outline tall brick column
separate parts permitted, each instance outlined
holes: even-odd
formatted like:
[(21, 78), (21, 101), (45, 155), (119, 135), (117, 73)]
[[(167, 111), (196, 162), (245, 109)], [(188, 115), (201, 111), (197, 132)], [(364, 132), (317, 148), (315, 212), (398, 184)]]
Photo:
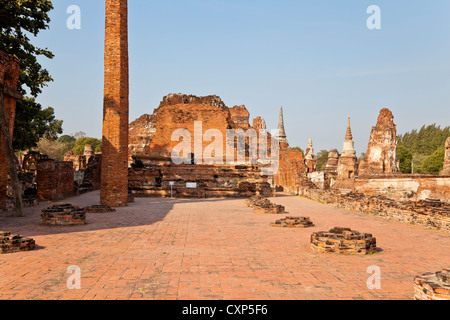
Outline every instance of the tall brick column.
[(127, 205), (128, 187), (128, 134), (129, 112), (129, 100), (128, 55), (127, 0), (106, 0), (105, 47), (104, 63), (105, 67), (104, 84), (103, 142), (102, 151), (101, 188), (101, 204), (117, 207)]
[[(22, 97), (17, 92), (18, 81), (20, 70), (19, 61), (15, 58), (0, 51), (0, 90), (2, 90), (3, 100), (6, 113), (6, 119), (8, 123), (10, 137), (12, 137), (16, 107), (16, 100)], [(8, 175), (8, 170), (6, 148), (3, 142), (3, 138), (0, 131), (0, 210), (5, 207)]]

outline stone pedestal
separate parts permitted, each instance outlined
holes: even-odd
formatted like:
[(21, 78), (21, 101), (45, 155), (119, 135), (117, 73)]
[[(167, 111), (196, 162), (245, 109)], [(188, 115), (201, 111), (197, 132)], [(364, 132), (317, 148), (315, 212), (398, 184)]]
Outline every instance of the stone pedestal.
[(314, 232), (311, 236), (311, 248), (317, 252), (324, 252), (357, 255), (363, 255), (376, 252), (376, 239), (370, 234), (362, 233), (346, 228), (335, 227), (328, 232)]
[(414, 279), (414, 284), (415, 300), (450, 300), (450, 268), (446, 268), (438, 272), (432, 273), (427, 273), (423, 275), (419, 276)]

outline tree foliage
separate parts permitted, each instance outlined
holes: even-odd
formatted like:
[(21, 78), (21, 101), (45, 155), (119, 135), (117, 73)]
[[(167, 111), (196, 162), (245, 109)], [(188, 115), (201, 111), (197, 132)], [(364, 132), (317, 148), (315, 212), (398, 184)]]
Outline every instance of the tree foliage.
[(101, 152), (102, 142), (100, 139), (88, 137), (84, 137), (76, 140), (74, 148), (72, 150), (75, 154), (79, 155), (83, 155), (84, 151), (86, 145), (91, 145), (95, 153), (96, 152)]
[(400, 170), (404, 173), (411, 173), (411, 166), (414, 173), (437, 174), (442, 170), (444, 159), (444, 148), (446, 140), (450, 135), (450, 126), (443, 128), (435, 124), (427, 126), (424, 125), (420, 130), (413, 130), (398, 137), (398, 146), (397, 155), (400, 162)]
[(18, 101), (14, 129), (13, 144), (16, 151), (36, 147), (41, 138), (45, 138), (51, 141), (56, 139), (56, 135), (62, 133), (62, 121), (54, 119), (54, 109), (49, 107), (45, 109), (33, 99), (37, 97), (48, 82), (53, 81), (48, 71), (38, 61), (39, 57), (53, 58), (54, 54), (46, 48), (41, 48), (34, 45), (29, 37), (36, 37), (40, 31), (48, 29), (50, 20), (48, 13), (53, 9), (52, 1), (48, 0), (1, 0), (0, 5), (0, 50), (19, 59), (20, 63), (20, 73), (18, 85), (18, 91), (23, 95), (28, 93), (34, 98), (25, 98)]
[(62, 133), (62, 120), (56, 120), (54, 114), (54, 109), (50, 107), (43, 109), (41, 105), (36, 102), (34, 98), (26, 98), (17, 101), (16, 110), (16, 114), (14, 126), (13, 145), (15, 151), (31, 149), (36, 147), (41, 138), (45, 138), (48, 140), (53, 141), (57, 139), (57, 135)]
[(51, 59), (55, 55), (47, 49), (37, 47), (32, 44), (29, 35), (36, 37), (38, 33), (42, 30), (48, 29), (50, 20), (48, 12), (54, 8), (50, 0), (2, 0), (0, 6), (0, 50), (17, 57), (20, 61), (19, 93), (26, 94), (25, 86), (29, 88), (32, 96), (36, 97), (42, 90), (46, 83), (53, 80), (48, 71), (41, 66), (38, 61), (38, 56), (43, 56)]
[(433, 154), (426, 158), (422, 164), (422, 169), (423, 173), (429, 174), (433, 174), (437, 175), (438, 174), (442, 171), (443, 167), (444, 160), (445, 154), (445, 148), (443, 147), (439, 147)]
[(326, 164), (328, 160), (328, 157), (329, 151), (325, 150), (321, 150), (317, 155), (316, 160), (317, 158), (317, 164), (316, 162), (317, 169), (318, 171), (322, 171)]

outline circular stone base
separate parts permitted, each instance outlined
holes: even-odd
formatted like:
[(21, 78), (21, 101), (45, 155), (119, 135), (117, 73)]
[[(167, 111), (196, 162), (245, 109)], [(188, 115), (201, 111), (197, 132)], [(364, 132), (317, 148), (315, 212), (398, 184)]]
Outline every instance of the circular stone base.
[(314, 251), (344, 254), (359, 255), (363, 255), (376, 252), (376, 239), (370, 234), (364, 233), (360, 233), (349, 228), (343, 228), (337, 227), (327, 232), (314, 232), (311, 236), (311, 247)]
[(274, 223), (270, 225), (274, 227), (295, 228), (305, 228), (314, 226), (314, 224), (310, 219), (309, 217), (286, 217), (286, 218), (278, 220)]
[(450, 300), (450, 268), (434, 273), (428, 273), (418, 276), (414, 280), (414, 284), (415, 300)]

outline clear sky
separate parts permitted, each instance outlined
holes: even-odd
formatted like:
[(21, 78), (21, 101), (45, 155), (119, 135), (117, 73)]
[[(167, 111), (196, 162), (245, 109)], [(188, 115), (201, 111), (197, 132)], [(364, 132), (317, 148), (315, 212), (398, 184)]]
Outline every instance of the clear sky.
[[(424, 124), (450, 125), (450, 0), (420, 1), (414, 0), (186, 0), (129, 0), (130, 108), (130, 122), (145, 113), (151, 114), (165, 95), (172, 93), (203, 95), (217, 94), (229, 107), (245, 104), (253, 117), (264, 117), (269, 128), (277, 128), (279, 108), (282, 104), (285, 112), (285, 125), (290, 145), (305, 148), (311, 136), (316, 150), (335, 148), (341, 150), (348, 116), (352, 117), (352, 129), (358, 154), (366, 150), (371, 127), (375, 124), (380, 108), (387, 107), (393, 111), (399, 134), (420, 127)], [(103, 88), (104, 0), (53, 0), (50, 29), (41, 33), (34, 43), (50, 49), (56, 55), (53, 60), (40, 60), (55, 78), (37, 99), (44, 107), (51, 106), (55, 108), (57, 118), (64, 120), (64, 134), (84, 131), (89, 136), (101, 138)], [(70, 30), (66, 27), (67, 9), (71, 4), (81, 7), (81, 30)], [(369, 30), (365, 23), (370, 16), (366, 11), (371, 4), (381, 7), (381, 30)]]

